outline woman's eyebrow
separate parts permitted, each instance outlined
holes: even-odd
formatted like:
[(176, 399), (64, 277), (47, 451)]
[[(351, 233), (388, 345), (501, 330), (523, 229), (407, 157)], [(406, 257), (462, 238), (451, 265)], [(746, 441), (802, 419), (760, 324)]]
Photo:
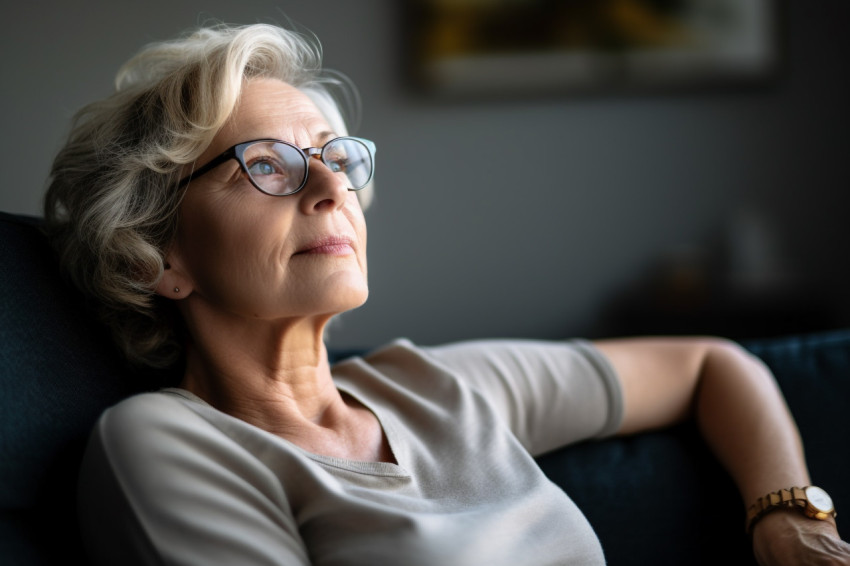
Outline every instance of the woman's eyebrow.
[(317, 139), (323, 142), (327, 142), (334, 138), (339, 137), (336, 133), (332, 131), (323, 131), (318, 134)]

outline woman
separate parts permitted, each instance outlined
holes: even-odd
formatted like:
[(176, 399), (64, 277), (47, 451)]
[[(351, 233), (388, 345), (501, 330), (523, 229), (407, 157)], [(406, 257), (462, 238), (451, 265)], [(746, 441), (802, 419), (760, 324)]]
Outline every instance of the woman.
[[(400, 340), (370, 355), (329, 367), (322, 337), (333, 316), (359, 306), (367, 299), (365, 206), (374, 169), (374, 144), (350, 136), (328, 90), (342, 85), (319, 72), (319, 50), (296, 34), (270, 26), (204, 29), (176, 41), (148, 47), (122, 69), (116, 94), (83, 110), (53, 169), (45, 211), (66, 271), (96, 304), (130, 362), (147, 367), (183, 366), (180, 386), (134, 397), (105, 412), (93, 432), (81, 475), (82, 525), (93, 556), (102, 564), (602, 564), (605, 560), (597, 538), (572, 501), (543, 477), (532, 456), (581, 439), (653, 429), (693, 416), (717, 455), (735, 479), (747, 505), (776, 490), (810, 484), (796, 428), (767, 369), (733, 344), (714, 339), (643, 339), (556, 343), (493, 341), (424, 348)], [(825, 557), (846, 565), (850, 555), (830, 513), (819, 520), (784, 511), (753, 515), (754, 548), (762, 564), (801, 564)]]

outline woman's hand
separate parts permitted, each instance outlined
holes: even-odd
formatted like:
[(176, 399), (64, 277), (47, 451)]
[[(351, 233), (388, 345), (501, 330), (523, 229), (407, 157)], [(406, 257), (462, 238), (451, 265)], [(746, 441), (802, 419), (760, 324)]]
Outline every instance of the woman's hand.
[(794, 511), (779, 510), (770, 513), (762, 518), (753, 528), (753, 541), (755, 557), (761, 566), (846, 566), (850, 565), (850, 544), (841, 540), (833, 521), (823, 521), (810, 519)]

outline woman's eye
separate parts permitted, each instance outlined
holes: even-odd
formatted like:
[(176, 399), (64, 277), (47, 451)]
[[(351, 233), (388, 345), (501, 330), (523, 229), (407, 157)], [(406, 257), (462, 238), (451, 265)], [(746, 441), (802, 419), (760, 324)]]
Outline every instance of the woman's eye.
[(281, 167), (279, 163), (266, 159), (268, 160), (258, 160), (250, 164), (247, 169), (252, 176), (265, 176), (279, 174), (285, 174), (285, 170)]

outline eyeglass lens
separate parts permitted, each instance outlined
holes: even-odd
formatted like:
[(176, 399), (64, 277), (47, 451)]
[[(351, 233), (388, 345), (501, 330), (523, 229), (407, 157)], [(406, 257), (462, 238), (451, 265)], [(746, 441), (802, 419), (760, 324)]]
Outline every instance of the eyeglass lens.
[[(306, 181), (308, 167), (306, 154), (300, 149), (285, 143), (268, 141), (254, 143), (245, 148), (242, 157), (248, 173), (252, 180), (262, 191), (274, 195), (285, 195), (298, 191)], [(373, 171), (373, 163), (370, 150), (364, 143), (354, 138), (337, 138), (324, 146), (321, 151), (321, 160), (331, 171), (344, 176), (346, 182), (351, 189), (362, 189), (371, 178)]]

